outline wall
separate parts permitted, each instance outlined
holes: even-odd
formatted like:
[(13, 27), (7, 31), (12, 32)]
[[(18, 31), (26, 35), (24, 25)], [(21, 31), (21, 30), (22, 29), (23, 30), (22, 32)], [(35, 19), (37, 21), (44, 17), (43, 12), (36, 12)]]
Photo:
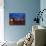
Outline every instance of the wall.
[(0, 0), (0, 42), (4, 41), (4, 7), (3, 9), (4, 5), (4, 2), (3, 1), (5, 0)]
[[(35, 11), (36, 13), (38, 9), (39, 12), (40, 8), (40, 0), (4, 0), (4, 34), (5, 38), (4, 36), (5, 40), (10, 41), (17, 41), (21, 38), (25, 36), (30, 30), (31, 32), (32, 24), (34, 24), (33, 21), (34, 17), (36, 17)], [(18, 13), (24, 12), (26, 15), (26, 24), (22, 26), (15, 26), (17, 25), (13, 26), (10, 26), (8, 22), (9, 18), (9, 13), (13, 13), (12, 12), (16, 13), (20, 12)]]
[[(46, 26), (46, 10), (43, 12), (42, 18), (43, 16), (43, 23), (41, 20), (40, 25)], [(46, 6), (46, 0), (41, 0), (40, 2), (40, 6), (41, 12), (44, 8), (45, 10), (46, 8), (45, 4)]]

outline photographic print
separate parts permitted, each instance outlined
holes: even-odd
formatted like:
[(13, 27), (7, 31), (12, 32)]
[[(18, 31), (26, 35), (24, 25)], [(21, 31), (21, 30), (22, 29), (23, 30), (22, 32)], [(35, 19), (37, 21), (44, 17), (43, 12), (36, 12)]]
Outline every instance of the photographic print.
[(9, 13), (9, 24), (12, 25), (25, 25), (25, 13)]

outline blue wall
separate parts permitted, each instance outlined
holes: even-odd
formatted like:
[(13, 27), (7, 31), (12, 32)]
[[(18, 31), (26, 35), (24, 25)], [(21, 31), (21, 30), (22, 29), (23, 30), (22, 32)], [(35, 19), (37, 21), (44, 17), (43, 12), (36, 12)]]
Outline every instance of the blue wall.
[[(31, 31), (32, 24), (34, 24), (33, 21), (34, 17), (36, 17), (35, 11), (36, 13), (38, 9), (39, 12), (40, 6), (40, 0), (4, 0), (4, 34), (5, 38), (4, 36), (5, 40), (12, 41), (17, 41), (21, 38), (25, 36), (29, 31)], [(17, 25), (13, 26), (10, 26), (8, 22), (9, 18), (9, 13), (13, 13), (12, 12), (16, 13), (20, 12), (18, 13), (24, 12), (26, 15), (26, 24), (22, 26), (15, 26)]]

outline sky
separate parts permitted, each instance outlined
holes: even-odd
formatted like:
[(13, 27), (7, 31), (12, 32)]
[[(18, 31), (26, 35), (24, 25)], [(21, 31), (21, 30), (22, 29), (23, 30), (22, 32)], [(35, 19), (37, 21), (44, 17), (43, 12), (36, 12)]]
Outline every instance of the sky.
[(25, 17), (25, 13), (10, 13), (9, 16), (11, 18), (17, 18), (15, 19), (23, 18), (24, 19)]

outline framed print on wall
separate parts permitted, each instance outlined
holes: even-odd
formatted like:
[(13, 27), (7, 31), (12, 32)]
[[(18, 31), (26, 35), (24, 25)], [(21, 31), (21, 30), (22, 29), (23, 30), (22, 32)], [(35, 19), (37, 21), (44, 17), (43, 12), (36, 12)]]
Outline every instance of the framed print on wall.
[(9, 24), (12, 25), (25, 25), (25, 13), (9, 13)]

